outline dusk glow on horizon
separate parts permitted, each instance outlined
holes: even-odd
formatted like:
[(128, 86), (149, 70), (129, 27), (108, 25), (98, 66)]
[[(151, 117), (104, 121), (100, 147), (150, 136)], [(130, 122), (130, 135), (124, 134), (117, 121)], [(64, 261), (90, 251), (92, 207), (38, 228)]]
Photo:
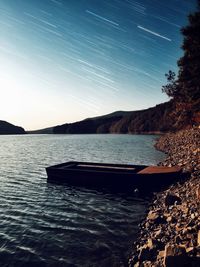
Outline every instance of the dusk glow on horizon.
[(182, 54), (181, 48), (182, 40), (180, 29), (188, 22), (187, 15), (196, 9), (196, 0), (170, 0), (166, 1), (152, 0), (104, 0), (100, 1), (96, 0), (0, 0), (0, 84), (1, 88), (0, 107), (0, 119), (23, 127), (27, 130), (39, 129), (69, 122), (81, 120), (85, 118), (99, 116), (119, 110), (137, 110), (147, 108), (168, 100), (167, 96), (161, 92), (161, 87), (166, 83), (165, 74), (170, 69), (177, 72), (176, 62)]

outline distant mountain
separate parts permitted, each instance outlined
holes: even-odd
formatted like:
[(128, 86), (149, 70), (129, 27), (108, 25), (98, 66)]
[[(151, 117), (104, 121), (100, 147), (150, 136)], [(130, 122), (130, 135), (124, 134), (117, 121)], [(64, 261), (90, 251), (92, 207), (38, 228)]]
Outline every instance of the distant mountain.
[(53, 127), (53, 133), (58, 134), (81, 134), (104, 133), (153, 133), (166, 132), (172, 129), (174, 123), (172, 118), (170, 118), (169, 114), (172, 104), (171, 102), (167, 102), (158, 105), (154, 107), (143, 110), (137, 111), (119, 111), (109, 114), (102, 116), (87, 119), (80, 121), (72, 123), (68, 123), (61, 125)]
[(6, 134), (23, 134), (27, 133), (25, 131), (22, 127), (16, 126), (5, 121), (0, 120), (0, 133), (1, 135)]
[(53, 127), (48, 128), (35, 131), (31, 131), (27, 133), (42, 134), (47, 134), (51, 133), (56, 134), (92, 134), (96, 133), (99, 134), (104, 133), (145, 134), (166, 133), (164, 132), (174, 131), (185, 128), (189, 127), (195, 123), (198, 123), (198, 119), (200, 118), (199, 114), (193, 114), (193, 120), (190, 120), (187, 113), (183, 112), (174, 112), (176, 109), (176, 104), (172, 101), (168, 101), (170, 102), (163, 103), (147, 109), (136, 111), (118, 111), (105, 115), (86, 119), (72, 123), (67, 123)]
[(119, 117), (123, 117), (127, 115), (131, 115), (129, 114), (133, 113), (133, 111), (116, 111), (105, 115), (94, 117), (85, 119), (85, 120), (92, 119), (90, 120), (103, 119), (110, 118)]
[(27, 134), (53, 134), (53, 128), (55, 127), (50, 127), (46, 128), (37, 130), (27, 131)]
[(54, 127), (53, 129), (53, 133), (60, 134), (66, 133), (67, 134), (82, 134), (101, 133), (107, 133), (109, 132), (109, 128), (112, 123), (116, 122), (125, 116), (126, 116), (126, 112), (116, 112), (109, 114), (97, 117), (84, 119), (84, 120), (72, 123), (68, 123)]

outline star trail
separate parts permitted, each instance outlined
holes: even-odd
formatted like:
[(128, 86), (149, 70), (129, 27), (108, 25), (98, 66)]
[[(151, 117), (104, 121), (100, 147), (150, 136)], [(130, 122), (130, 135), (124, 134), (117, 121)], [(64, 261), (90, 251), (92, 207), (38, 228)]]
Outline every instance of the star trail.
[(153, 35), (157, 36), (166, 40), (170, 41), (171, 43), (172, 40), (164, 36), (160, 35), (160, 34), (150, 30), (139, 25), (137, 27), (140, 29), (152, 34)]
[(92, 15), (95, 16), (95, 17), (100, 19), (106, 22), (108, 22), (113, 25), (118, 26), (119, 26), (119, 24), (108, 19), (103, 17), (88, 10), (86, 10), (87, 13)]
[(21, 125), (28, 129), (37, 129), (105, 114), (118, 110), (136, 110), (150, 107), (162, 102), (167, 101), (167, 97), (161, 92), (161, 86), (166, 83), (164, 74), (170, 70), (177, 71), (176, 62), (182, 54), (181, 48), (182, 38), (180, 28), (187, 24), (187, 15), (195, 9), (197, 1), (175, 0), (143, 0), (139, 1), (131, 0), (66, 0), (0, 0), (0, 56), (1, 60), (0, 71), (1, 97), (0, 113), (2, 119)]

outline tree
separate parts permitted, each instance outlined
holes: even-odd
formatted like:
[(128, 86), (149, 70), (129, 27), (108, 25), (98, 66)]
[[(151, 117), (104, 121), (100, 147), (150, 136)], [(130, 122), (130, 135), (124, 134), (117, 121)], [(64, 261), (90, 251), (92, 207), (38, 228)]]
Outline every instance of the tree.
[(198, 7), (197, 11), (189, 15), (189, 24), (181, 30), (184, 37), (182, 48), (184, 52), (184, 56), (179, 59), (178, 64), (179, 68), (178, 81), (180, 94), (183, 100), (190, 103), (194, 103), (199, 102), (200, 98), (200, 0), (198, 2)]
[(189, 22), (187, 26), (182, 28), (181, 31), (184, 37), (182, 48), (184, 52), (183, 56), (177, 62), (179, 69), (177, 80), (175, 78), (175, 74), (171, 71), (166, 75), (168, 82), (168, 84), (162, 87), (162, 91), (164, 92), (175, 101), (184, 103), (194, 107), (196, 110), (200, 108), (200, 0), (198, 0), (198, 4), (197, 11), (193, 13), (188, 16)]
[(176, 97), (177, 93), (178, 89), (177, 91), (177, 85), (178, 87), (177, 83), (176, 76), (175, 72), (171, 71), (170, 69), (169, 72), (166, 74), (164, 75), (167, 77), (167, 81), (168, 81), (167, 85), (162, 86), (162, 91), (168, 95), (169, 97), (174, 98)]

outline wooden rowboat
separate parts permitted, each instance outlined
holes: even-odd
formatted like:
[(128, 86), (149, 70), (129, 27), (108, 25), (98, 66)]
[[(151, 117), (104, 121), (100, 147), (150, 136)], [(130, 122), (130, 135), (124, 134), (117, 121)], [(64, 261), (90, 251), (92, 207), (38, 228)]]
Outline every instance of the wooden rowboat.
[(75, 186), (81, 186), (93, 188), (108, 188), (114, 191), (119, 191), (139, 189), (141, 191), (157, 191), (171, 184), (179, 179), (182, 172), (179, 167), (146, 166), (144, 165), (136, 165), (114, 164), (103, 163), (81, 162), (72, 161), (52, 166), (46, 168), (47, 176), (47, 181), (55, 183), (64, 183)]

